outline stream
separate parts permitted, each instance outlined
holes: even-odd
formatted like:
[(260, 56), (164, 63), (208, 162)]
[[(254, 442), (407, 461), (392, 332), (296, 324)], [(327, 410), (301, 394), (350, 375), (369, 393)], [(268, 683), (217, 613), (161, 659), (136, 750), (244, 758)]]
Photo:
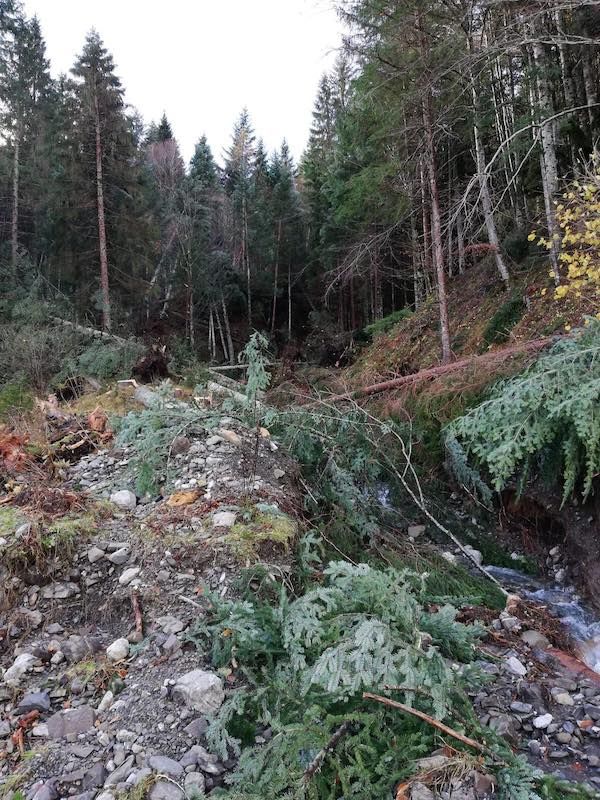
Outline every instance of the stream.
[(542, 603), (547, 606), (551, 614), (560, 619), (574, 640), (578, 643), (578, 655), (585, 664), (600, 674), (600, 623), (595, 613), (582, 602), (574, 587), (555, 584), (543, 579), (527, 575), (511, 568), (490, 566), (485, 569), (495, 577), (507, 588), (527, 599)]

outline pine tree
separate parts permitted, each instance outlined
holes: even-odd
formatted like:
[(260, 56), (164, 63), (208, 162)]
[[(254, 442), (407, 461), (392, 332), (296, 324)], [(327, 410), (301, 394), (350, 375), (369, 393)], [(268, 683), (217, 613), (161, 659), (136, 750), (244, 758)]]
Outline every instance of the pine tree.
[(114, 62), (96, 31), (92, 30), (87, 36), (82, 53), (71, 71), (77, 81), (76, 93), (79, 105), (81, 139), (84, 147), (93, 139), (98, 237), (103, 327), (109, 332), (112, 327), (105, 203), (105, 163), (114, 153), (119, 136), (124, 134), (123, 91), (120, 81), (114, 73)]
[(0, 37), (0, 95), (3, 101), (2, 124), (9, 133), (12, 152), (12, 201), (10, 233), (12, 274), (15, 278), (20, 239), (20, 216), (22, 196), (23, 164), (32, 153), (41, 131), (40, 125), (43, 109), (47, 101), (50, 87), (49, 65), (45, 55), (45, 45), (37, 18), (29, 20), (23, 15), (20, 5), (5, 1), (0, 8), (0, 16), (3, 22)]
[(174, 139), (172, 130), (165, 113), (163, 112), (161, 119), (156, 129), (156, 141), (163, 142)]

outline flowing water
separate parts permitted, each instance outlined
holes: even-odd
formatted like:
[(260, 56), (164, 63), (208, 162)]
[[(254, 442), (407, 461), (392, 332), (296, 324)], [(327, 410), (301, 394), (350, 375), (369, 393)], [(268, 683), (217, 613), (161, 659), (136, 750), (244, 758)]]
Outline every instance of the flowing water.
[[(584, 604), (574, 587), (551, 583), (550, 581), (528, 575), (511, 568), (491, 566), (485, 566), (486, 570), (500, 581), (504, 587), (527, 599), (542, 603), (547, 606), (551, 614), (560, 619), (574, 641), (578, 643), (578, 655), (585, 664), (600, 674), (600, 622), (596, 613)], [(387, 486), (382, 485), (377, 488), (377, 497), (380, 504), (387, 509), (393, 509), (390, 497), (390, 491)]]
[(511, 568), (491, 567), (485, 568), (507, 588), (528, 599), (542, 603), (548, 607), (550, 613), (559, 618), (574, 640), (579, 643), (578, 649), (580, 658), (588, 666), (600, 674), (600, 623), (595, 612), (585, 605), (573, 587), (555, 584), (522, 573)]

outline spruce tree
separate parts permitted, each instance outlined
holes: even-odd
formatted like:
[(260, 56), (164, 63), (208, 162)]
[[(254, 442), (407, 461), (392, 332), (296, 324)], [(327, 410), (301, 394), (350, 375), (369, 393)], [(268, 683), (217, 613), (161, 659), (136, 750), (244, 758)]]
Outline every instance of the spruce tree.
[(249, 230), (250, 200), (255, 161), (255, 137), (248, 111), (245, 107), (234, 127), (231, 146), (225, 153), (224, 181), (227, 194), (230, 199), (232, 212), (231, 241), (233, 264), (245, 275), (248, 325), (252, 327), (252, 272), (249, 248), (250, 240)]

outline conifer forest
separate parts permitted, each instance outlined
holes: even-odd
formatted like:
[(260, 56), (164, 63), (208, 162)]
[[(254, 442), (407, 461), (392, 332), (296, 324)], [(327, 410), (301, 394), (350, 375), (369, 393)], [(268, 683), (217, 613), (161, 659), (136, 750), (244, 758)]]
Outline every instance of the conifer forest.
[[(327, 5), (339, 27), (338, 45), (318, 83), (301, 153), (287, 139), (268, 147), (250, 106), (239, 108), (226, 141), (214, 142), (200, 124), (190, 160), (165, 95), (163, 115), (147, 119), (129, 102), (128, 81), (89, 1), (89, 29), (68, 72), (56, 72), (33, 0), (0, 0), (0, 799), (14, 800), (427, 800), (590, 800), (600, 793), (600, 0), (333, 0)], [(310, 0), (280, 0), (282, 20), (303, 6)], [(219, 32), (228, 61), (243, 71), (243, 60)], [(216, 109), (200, 106), (189, 118), (210, 120)], [(193, 82), (219, 77), (174, 74), (169, 80)], [(256, 25), (264, 25), (265, 0), (257, 0)]]

